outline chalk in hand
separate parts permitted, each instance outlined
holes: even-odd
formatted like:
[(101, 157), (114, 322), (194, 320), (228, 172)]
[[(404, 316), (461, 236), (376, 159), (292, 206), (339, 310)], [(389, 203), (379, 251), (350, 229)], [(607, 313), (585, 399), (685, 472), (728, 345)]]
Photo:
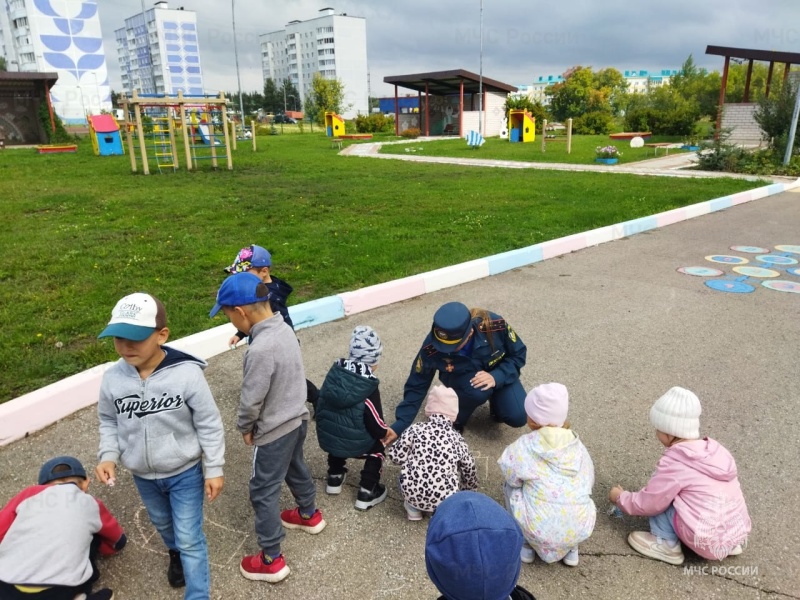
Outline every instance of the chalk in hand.
[(109, 478), (106, 483), (107, 483), (107, 486), (112, 487), (116, 486), (115, 485), (115, 479), (113, 478)]

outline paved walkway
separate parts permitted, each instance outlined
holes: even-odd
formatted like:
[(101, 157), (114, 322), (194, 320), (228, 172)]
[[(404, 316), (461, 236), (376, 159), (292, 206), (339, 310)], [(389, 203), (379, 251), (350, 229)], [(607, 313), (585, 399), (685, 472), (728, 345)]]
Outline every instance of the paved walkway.
[(339, 153), (344, 156), (351, 156), (425, 163), (448, 164), (456, 164), (465, 166), (566, 171), (625, 174), (688, 178), (739, 178), (749, 180), (763, 179), (778, 182), (794, 181), (794, 178), (771, 176), (759, 176), (694, 170), (686, 169), (697, 163), (695, 154), (683, 152), (621, 165), (610, 165), (514, 161), (477, 158), (464, 158), (429, 156), (418, 154), (381, 154), (380, 149), (381, 145), (417, 143), (422, 142), (431, 143), (443, 138), (423, 138), (411, 141), (363, 143), (349, 145)]
[[(593, 536), (583, 544), (578, 568), (537, 563), (522, 566), (521, 582), (541, 600), (690, 598), (747, 600), (800, 598), (800, 522), (796, 519), (800, 482), (797, 343), (800, 338), (800, 295), (761, 288), (750, 294), (727, 294), (709, 289), (702, 278), (677, 273), (677, 267), (711, 265), (704, 256), (731, 253), (730, 245), (800, 245), (800, 193), (784, 193), (622, 240), (606, 244), (299, 332), (308, 377), (320, 384), (330, 364), (345, 351), (353, 326), (370, 323), (380, 333), (386, 350), (378, 372), (387, 419), (392, 417), (410, 367), (436, 308), (451, 299), (489, 308), (505, 316), (528, 346), (528, 363), (521, 374), (525, 389), (546, 381), (564, 381), (571, 393), (570, 420), (592, 455), (596, 472), (594, 495), (599, 515)], [(318, 537), (289, 531), (283, 546), (292, 574), (278, 586), (244, 580), (237, 567), (242, 554), (256, 551), (247, 487), (252, 455), (234, 428), (244, 348), (212, 358), (206, 374), (223, 415), (227, 439), (225, 491), (206, 510), (214, 599), (237, 600), (270, 598), (337, 599), (424, 599), (438, 596), (426, 575), (423, 550), (427, 522), (408, 523), (396, 485), (399, 468), (386, 464), (383, 476), (391, 491), (387, 502), (365, 513), (354, 510), (358, 467), (354, 460), (344, 492), (336, 497), (324, 494), (325, 456), (317, 445), (314, 425), (310, 426), (305, 455), (317, 482), (318, 502), (330, 524)], [(674, 384), (697, 391), (703, 403), (702, 432), (720, 440), (735, 456), (754, 527), (744, 554), (716, 564), (689, 557), (686, 570), (643, 558), (630, 549), (625, 540), (630, 531), (647, 527), (644, 519), (607, 517), (607, 491), (615, 483), (637, 490), (650, 476), (661, 451), (647, 416), (652, 402)], [(115, 488), (91, 487), (129, 531), (130, 543), (122, 555), (102, 562), (102, 584), (116, 589), (119, 600), (181, 599), (182, 592), (168, 588), (165, 575), (167, 557), (146, 516), (129, 473), (121, 471)], [(74, 454), (93, 467), (98, 440), (96, 412), (92, 407), (0, 450), (0, 504), (36, 479), (40, 462), (56, 453)], [(479, 464), (480, 490), (500, 501), (502, 480), (496, 461), (504, 447), (524, 432), (491, 422), (486, 407), (479, 409), (466, 429), (466, 439)], [(282, 506), (292, 506), (285, 489)]]

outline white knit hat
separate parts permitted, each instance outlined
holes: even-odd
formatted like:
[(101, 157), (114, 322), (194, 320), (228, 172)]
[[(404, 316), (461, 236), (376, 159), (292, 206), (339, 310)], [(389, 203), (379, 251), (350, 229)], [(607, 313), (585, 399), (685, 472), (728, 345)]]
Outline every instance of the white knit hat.
[(700, 439), (699, 429), (700, 425), (699, 419), (702, 409), (698, 397), (692, 392), (680, 387), (673, 387), (655, 402), (650, 412), (650, 420), (653, 426), (658, 430), (669, 435), (685, 439)]
[(368, 365), (373, 366), (377, 364), (381, 356), (383, 349), (383, 345), (380, 338), (372, 327), (362, 325), (355, 328), (352, 334), (349, 349), (349, 359), (364, 363)]

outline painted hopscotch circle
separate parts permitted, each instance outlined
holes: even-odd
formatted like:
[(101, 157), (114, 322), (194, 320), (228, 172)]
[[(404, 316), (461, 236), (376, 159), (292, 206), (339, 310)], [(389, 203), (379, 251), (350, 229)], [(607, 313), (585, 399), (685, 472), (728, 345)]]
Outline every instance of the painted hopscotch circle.
[(800, 254), (800, 246), (796, 245), (779, 245), (775, 246), (775, 250), (782, 252), (787, 252), (791, 253)]
[(755, 257), (757, 261), (768, 264), (777, 265), (791, 265), (798, 264), (798, 260), (793, 258), (783, 256), (773, 255), (763, 255)]
[(752, 267), (745, 266), (741, 267), (733, 267), (733, 272), (750, 277), (763, 278), (769, 278), (778, 277), (780, 273), (774, 270), (758, 267)]
[(709, 277), (716, 277), (724, 275), (723, 271), (717, 269), (705, 267), (681, 267), (676, 270), (680, 273), (694, 276)]
[(711, 262), (738, 265), (748, 264), (749, 260), (748, 259), (736, 256), (724, 255), (711, 255), (704, 258)]
[(745, 253), (758, 254), (766, 254), (770, 252), (769, 248), (765, 248), (754, 246), (731, 246), (730, 249), (734, 251)]
[[(714, 290), (723, 292), (734, 293), (750, 293), (755, 291), (755, 287), (735, 280), (724, 280), (717, 279), (704, 282), (705, 285)], [(764, 283), (772, 283), (771, 281)]]
[(793, 269), (786, 269), (786, 272), (789, 274), (797, 276), (800, 276), (800, 268), (795, 268)]
[(793, 293), (800, 293), (800, 283), (783, 280), (769, 280), (761, 283), (762, 286), (777, 291)]

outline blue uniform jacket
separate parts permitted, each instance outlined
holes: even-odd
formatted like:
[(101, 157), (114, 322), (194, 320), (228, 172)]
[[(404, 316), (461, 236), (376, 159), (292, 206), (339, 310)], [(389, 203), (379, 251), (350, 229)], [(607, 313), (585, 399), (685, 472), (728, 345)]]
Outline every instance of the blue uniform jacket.
[(399, 436), (414, 420), (437, 371), (442, 384), (457, 391), (472, 389), (470, 381), (478, 371), (490, 372), (496, 381), (495, 389), (501, 388), (519, 379), (520, 370), (526, 363), (527, 348), (511, 326), (501, 317), (494, 313), (489, 313), (491, 321), (483, 322), (480, 317), (472, 318), (473, 339), (467, 344), (468, 356), (463, 353), (444, 354), (436, 350), (432, 343), (432, 333), (428, 334), (414, 362), (404, 388), (404, 398), (396, 408), (396, 421), (391, 427)]

